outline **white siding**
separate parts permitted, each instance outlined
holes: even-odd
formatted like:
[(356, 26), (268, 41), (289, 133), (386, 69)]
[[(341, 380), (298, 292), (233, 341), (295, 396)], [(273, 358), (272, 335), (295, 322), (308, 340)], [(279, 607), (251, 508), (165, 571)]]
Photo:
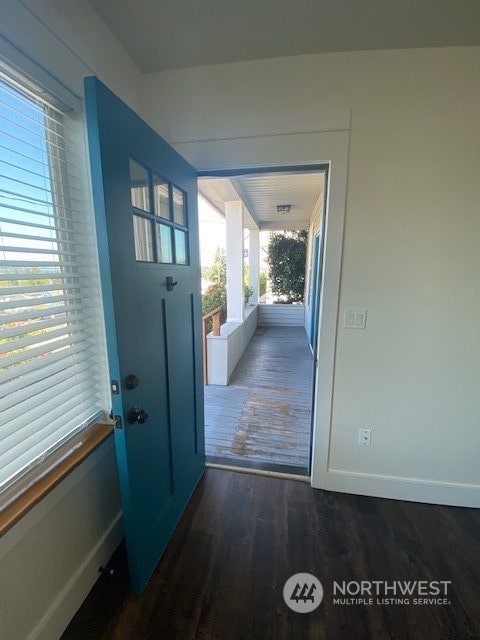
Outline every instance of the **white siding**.
[(215, 336), (210, 333), (207, 337), (207, 353), (208, 383), (215, 385), (228, 385), (229, 380), (238, 362), (242, 356), (257, 327), (258, 321), (258, 306), (246, 308), (244, 323), (226, 322), (221, 328), (221, 336)]
[(305, 309), (303, 305), (275, 304), (261, 304), (259, 307), (259, 318), (258, 322), (259, 326), (304, 326), (304, 319)]

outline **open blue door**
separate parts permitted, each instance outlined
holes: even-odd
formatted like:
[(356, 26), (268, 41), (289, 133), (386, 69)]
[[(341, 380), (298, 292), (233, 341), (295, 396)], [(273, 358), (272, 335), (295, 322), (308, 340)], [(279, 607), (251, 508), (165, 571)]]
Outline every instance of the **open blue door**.
[(137, 594), (143, 591), (204, 469), (204, 445), (200, 278), (197, 203), (197, 180), (195, 170), (116, 96), (94, 77), (85, 80), (87, 120), (109, 354), (113, 412), (116, 421), (115, 436), (132, 588)]

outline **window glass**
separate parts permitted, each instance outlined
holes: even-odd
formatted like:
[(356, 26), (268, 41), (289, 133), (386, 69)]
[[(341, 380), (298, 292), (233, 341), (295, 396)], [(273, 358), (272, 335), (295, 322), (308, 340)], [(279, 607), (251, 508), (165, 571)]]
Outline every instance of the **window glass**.
[(154, 199), (155, 207), (154, 206), (155, 214), (158, 216), (168, 220), (170, 219), (170, 206), (169, 183), (162, 178), (155, 174), (153, 176)]
[(186, 232), (181, 230), (175, 229), (175, 245), (176, 259), (176, 263), (182, 265), (187, 265), (187, 255), (186, 236)]
[(173, 205), (174, 221), (177, 225), (186, 226), (185, 203), (184, 193), (174, 186), (172, 190), (173, 194)]
[(0, 162), (2, 166), (0, 185), (0, 493), (6, 491), (30, 471), (43, 464), (47, 456), (78, 432), (103, 415), (109, 404), (103, 322), (98, 311), (102, 307), (97, 253), (92, 249), (95, 245), (94, 219), (84, 191), (85, 149), (74, 132), (74, 124), (67, 114), (44, 98), (44, 92), (27, 88), (0, 71)]
[(153, 262), (154, 260), (153, 245), (151, 223), (147, 218), (133, 214), (133, 221), (135, 249), (136, 260), (142, 262)]
[(150, 201), (148, 183), (148, 173), (147, 169), (135, 161), (130, 158), (130, 183), (131, 201), (132, 205), (138, 209), (148, 212), (150, 212)]
[(157, 242), (157, 261), (163, 263), (173, 263), (172, 238), (172, 230), (170, 226), (163, 224), (156, 224)]
[[(130, 184), (133, 220), (135, 251), (136, 260), (140, 262), (157, 262), (163, 264), (170, 264), (187, 265), (189, 260), (188, 255), (188, 237), (185, 193), (147, 167), (130, 158)], [(152, 203), (148, 198), (152, 194)]]

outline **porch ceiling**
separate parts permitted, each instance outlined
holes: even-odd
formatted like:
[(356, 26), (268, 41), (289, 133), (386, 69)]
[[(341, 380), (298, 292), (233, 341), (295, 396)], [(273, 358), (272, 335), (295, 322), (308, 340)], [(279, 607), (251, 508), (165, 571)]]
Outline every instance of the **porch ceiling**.
[[(308, 228), (310, 219), (317, 206), (320, 202), (324, 187), (324, 172), (313, 172), (297, 173), (267, 173), (243, 175), (232, 178), (200, 178), (198, 184), (200, 193), (224, 216), (225, 202), (232, 200), (242, 200), (249, 213), (244, 225), (249, 228), (258, 228), (262, 230), (279, 230)], [(282, 214), (277, 212), (277, 205), (291, 205), (290, 213)]]

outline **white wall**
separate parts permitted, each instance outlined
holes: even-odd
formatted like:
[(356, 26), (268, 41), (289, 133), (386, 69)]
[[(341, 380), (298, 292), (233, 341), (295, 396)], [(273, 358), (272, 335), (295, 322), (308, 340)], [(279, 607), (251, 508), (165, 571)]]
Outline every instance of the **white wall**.
[(220, 336), (215, 336), (211, 333), (207, 335), (207, 354), (208, 384), (227, 386), (235, 368), (246, 349), (257, 327), (259, 305), (251, 306), (245, 308), (243, 322), (227, 322), (222, 325), (220, 331)]
[[(106, 563), (123, 536), (120, 499), (113, 438), (109, 439), (7, 533), (0, 541), (0, 637), (4, 640), (53, 640), (59, 637), (97, 579), (99, 566)], [(134, 109), (141, 111), (139, 98), (140, 75), (131, 59), (84, 0), (11, 0), (2, 4), (0, 33), (41, 65), (77, 95), (83, 96), (83, 76), (95, 73)]]
[[(348, 183), (332, 415), (329, 450), (321, 452), (329, 463), (324, 486), (350, 491), (445, 502), (479, 504), (480, 412), (478, 402), (480, 347), (478, 318), (480, 314), (480, 215), (480, 152), (480, 48), (447, 48), (441, 49), (328, 54), (223, 65), (145, 75), (144, 96), (150, 122), (168, 129), (173, 142), (222, 140), (220, 166), (237, 166), (246, 160), (228, 138), (342, 128), (345, 113), (351, 111)], [(343, 330), (342, 318), (346, 307), (367, 307), (368, 321), (366, 331)], [(200, 143), (191, 157), (206, 166), (215, 165), (214, 144)], [(372, 428), (372, 446), (360, 448), (357, 444), (358, 427)], [(257, 143), (259, 158), (266, 144), (265, 138)], [(278, 158), (279, 165), (290, 162), (287, 155)], [(255, 153), (250, 156), (252, 165), (259, 163)], [(189, 144), (177, 146), (188, 153)]]
[(122, 46), (114, 37), (86, 0), (8, 0), (2, 4), (0, 27), (0, 33), (33, 59), (80, 97), (83, 96), (83, 78), (88, 75), (96, 75), (132, 108), (141, 114), (141, 76), (136, 66)]
[(119, 486), (113, 442), (111, 437), (37, 505), (0, 540), (0, 639), (5, 640), (52, 640), (59, 637), (99, 576), (99, 567), (104, 566), (121, 540), (123, 532)]
[(258, 322), (259, 326), (304, 326), (305, 322), (305, 309), (304, 305), (276, 304), (260, 304), (258, 308)]

